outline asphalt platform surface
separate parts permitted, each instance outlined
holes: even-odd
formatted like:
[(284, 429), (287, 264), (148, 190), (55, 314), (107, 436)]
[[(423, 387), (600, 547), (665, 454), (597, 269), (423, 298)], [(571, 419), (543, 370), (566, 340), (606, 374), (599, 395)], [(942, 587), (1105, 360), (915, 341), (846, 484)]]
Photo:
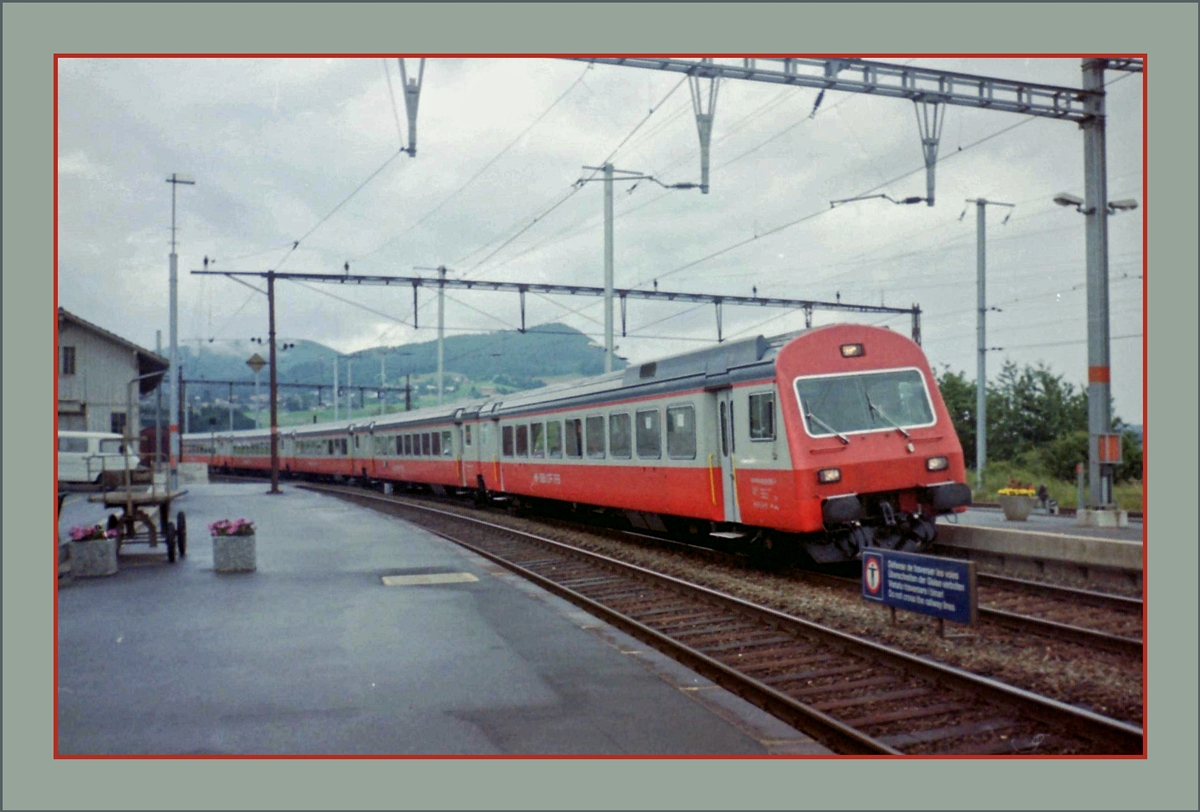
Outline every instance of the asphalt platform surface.
[[(163, 546), (127, 545), (116, 576), (71, 580), (57, 589), (57, 749), (59, 754), (382, 755), (802, 755), (828, 752), (808, 738), (655, 651), (501, 568), (408, 523), (336, 499), (284, 485), (284, 495), (269, 496), (263, 483), (191, 485), (171, 510), (187, 512), (188, 555), (170, 565)], [(257, 569), (254, 573), (216, 573), (206, 524), (217, 519), (242, 517), (256, 521)], [(76, 494), (63, 507), (60, 536), (73, 524), (103, 522), (105, 510)]]
[(1032, 514), (1024, 521), (1011, 521), (1006, 519), (1000, 508), (972, 507), (963, 513), (948, 517), (941, 517), (939, 521), (945, 523), (956, 523), (970, 526), (991, 527), (1033, 533), (1041, 533), (1129, 541), (1143, 541), (1143, 522), (1131, 520), (1126, 528), (1103, 528), (1075, 526), (1075, 516), (1039, 514)]

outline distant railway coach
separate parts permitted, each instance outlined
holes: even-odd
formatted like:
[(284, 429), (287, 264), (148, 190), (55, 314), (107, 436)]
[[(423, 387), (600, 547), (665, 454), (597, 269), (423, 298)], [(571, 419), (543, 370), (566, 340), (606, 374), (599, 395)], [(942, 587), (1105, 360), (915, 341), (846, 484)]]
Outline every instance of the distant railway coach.
[[(937, 515), (964, 508), (969, 502), (961, 447), (925, 356), (915, 343), (889, 330), (857, 325), (833, 325), (769, 339), (759, 337), (630, 367), (622, 371), (508, 396), (355, 421), (310, 425), (280, 431), (280, 467), (284, 474), (409, 483), (522, 501), (549, 500), (620, 512), (632, 526), (643, 530), (703, 533), (746, 545), (800, 545), (818, 562), (850, 560), (864, 547), (922, 549), (935, 539)], [(269, 432), (241, 431), (184, 437), (184, 459), (238, 471), (264, 471), (270, 468)]]

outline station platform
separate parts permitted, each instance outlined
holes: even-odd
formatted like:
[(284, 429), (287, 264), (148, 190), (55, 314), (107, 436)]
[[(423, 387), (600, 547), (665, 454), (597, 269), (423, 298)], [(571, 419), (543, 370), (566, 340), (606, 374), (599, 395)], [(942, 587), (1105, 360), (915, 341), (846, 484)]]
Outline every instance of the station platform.
[(1049, 575), (1079, 582), (1083, 587), (1140, 589), (1143, 578), (1144, 543), (1142, 522), (1133, 523), (1123, 528), (1100, 528), (1075, 526), (1073, 517), (1038, 514), (1030, 515), (1026, 521), (1008, 521), (1000, 509), (972, 508), (963, 513), (939, 518), (936, 546), (947, 552), (994, 564), (1015, 575)]
[[(829, 752), (807, 737), (645, 645), (499, 567), (413, 525), (331, 497), (283, 485), (284, 495), (268, 495), (263, 483), (196, 483), (172, 508), (188, 513), (188, 556), (169, 565), (163, 545), (126, 547), (116, 576), (75, 580), (58, 588), (57, 748), (59, 754), (330, 755), (803, 755)], [(242, 517), (256, 522), (257, 570), (251, 573), (216, 573), (206, 524), (217, 519)], [(62, 508), (60, 536), (73, 524), (104, 522), (103, 508), (74, 496)]]
[(1020, 530), (1031, 532), (1139, 542), (1143, 540), (1143, 522), (1132, 519), (1127, 527), (1100, 528), (1076, 525), (1074, 516), (1033, 513), (1024, 521), (1008, 521), (1000, 508), (974, 507), (961, 514), (957, 514), (957, 523), (963, 525), (986, 527), (997, 527)]

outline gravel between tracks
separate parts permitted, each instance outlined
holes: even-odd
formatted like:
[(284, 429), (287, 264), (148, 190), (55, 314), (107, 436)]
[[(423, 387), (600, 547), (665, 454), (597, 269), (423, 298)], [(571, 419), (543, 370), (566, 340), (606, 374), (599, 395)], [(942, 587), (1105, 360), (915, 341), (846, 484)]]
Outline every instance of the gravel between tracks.
[(1143, 717), (1143, 674), (1140, 660), (1071, 643), (1020, 635), (984, 621), (977, 624), (975, 640), (943, 639), (937, 636), (936, 619), (899, 611), (897, 624), (892, 626), (888, 609), (867, 604), (842, 590), (805, 582), (802, 570), (770, 572), (711, 561), (679, 551), (657, 549), (629, 541), (610, 539), (558, 524), (440, 503), (436, 507), (573, 544), (626, 562), (693, 582), (811, 621), (976, 673), (1117, 719), (1141, 725)]

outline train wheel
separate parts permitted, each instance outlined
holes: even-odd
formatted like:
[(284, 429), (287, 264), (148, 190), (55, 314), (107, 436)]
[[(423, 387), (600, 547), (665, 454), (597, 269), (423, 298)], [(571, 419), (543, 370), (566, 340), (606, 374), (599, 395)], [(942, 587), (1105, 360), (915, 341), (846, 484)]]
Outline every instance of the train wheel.
[(165, 529), (166, 545), (167, 549), (168, 561), (173, 564), (176, 560), (177, 545), (176, 528), (174, 523), (168, 522)]
[(177, 513), (176, 525), (177, 541), (179, 554), (182, 558), (186, 556), (187, 527), (186, 522), (186, 515), (182, 510)]

